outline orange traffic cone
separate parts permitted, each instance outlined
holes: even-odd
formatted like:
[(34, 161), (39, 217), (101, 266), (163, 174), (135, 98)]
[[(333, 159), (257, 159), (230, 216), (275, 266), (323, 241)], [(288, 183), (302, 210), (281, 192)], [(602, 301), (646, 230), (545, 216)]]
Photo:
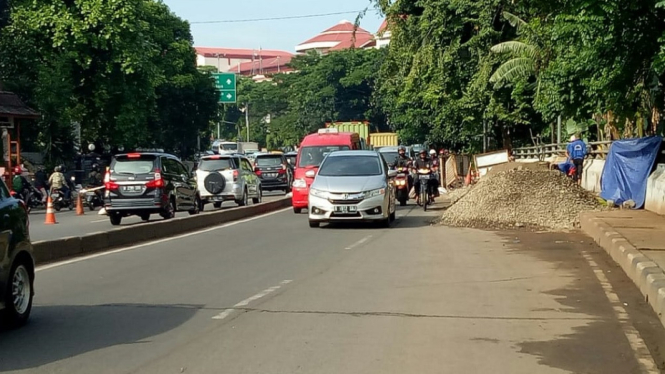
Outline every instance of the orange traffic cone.
[(49, 196), (47, 200), (47, 204), (46, 217), (45, 224), (57, 224), (55, 215), (55, 211), (54, 209), (52, 200), (50, 196)]
[(82, 197), (80, 193), (77, 194), (77, 199), (76, 214), (79, 215), (83, 215), (85, 214), (84, 211)]

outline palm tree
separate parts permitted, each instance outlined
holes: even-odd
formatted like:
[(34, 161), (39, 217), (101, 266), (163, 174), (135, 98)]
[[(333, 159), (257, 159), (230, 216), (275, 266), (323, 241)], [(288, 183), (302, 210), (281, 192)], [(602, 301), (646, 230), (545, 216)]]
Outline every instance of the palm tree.
[[(537, 76), (537, 68), (540, 57), (540, 49), (536, 46), (527, 43), (522, 41), (514, 40), (500, 43), (492, 47), (491, 52), (499, 54), (507, 54), (512, 55), (510, 59), (499, 66), (489, 79), (490, 83), (498, 83), (504, 81), (513, 82), (533, 76)], [(528, 24), (523, 20), (516, 16), (508, 12), (503, 12), (504, 17), (508, 20), (511, 25), (516, 28), (519, 36), (523, 28), (528, 28)]]

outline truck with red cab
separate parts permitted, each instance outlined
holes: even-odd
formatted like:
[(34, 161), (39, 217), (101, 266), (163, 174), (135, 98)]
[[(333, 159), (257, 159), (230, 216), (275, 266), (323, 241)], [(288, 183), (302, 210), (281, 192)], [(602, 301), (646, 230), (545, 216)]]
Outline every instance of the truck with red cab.
[(365, 148), (364, 143), (358, 133), (344, 132), (340, 132), (335, 128), (322, 128), (316, 133), (308, 135), (304, 138), (299, 147), (296, 162), (294, 176), (294, 181), (292, 187), (292, 205), (295, 213), (301, 213), (303, 209), (307, 209), (308, 203), (309, 188), (313, 181), (317, 170), (321, 164), (326, 155), (334, 151), (349, 150), (359, 150)]

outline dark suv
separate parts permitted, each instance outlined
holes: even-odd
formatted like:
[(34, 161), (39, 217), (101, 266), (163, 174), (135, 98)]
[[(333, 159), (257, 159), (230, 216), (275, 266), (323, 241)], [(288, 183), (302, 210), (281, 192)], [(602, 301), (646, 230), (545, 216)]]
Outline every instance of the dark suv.
[(198, 194), (196, 180), (183, 163), (177, 157), (165, 153), (139, 152), (135, 153), (120, 154), (113, 157), (108, 171), (105, 177), (106, 194), (105, 199), (105, 208), (112, 225), (119, 225), (123, 217), (136, 215), (145, 221), (149, 220), (151, 214), (159, 214), (165, 219), (174, 218), (176, 211), (187, 211), (191, 214), (198, 214), (202, 208), (201, 200)]
[(23, 202), (11, 196), (6, 184), (0, 178), (0, 322), (5, 323), (10, 327), (22, 326), (28, 319), (31, 311), (34, 292), (34, 280), (35, 276), (33, 250), (29, 235), (29, 219), (27, 209)]
[(263, 191), (282, 190), (287, 193), (291, 191), (291, 186), (293, 179), (293, 171), (292, 167), (287, 161), (286, 157), (282, 154), (258, 154), (255, 159), (254, 164), (256, 174), (261, 180), (261, 186)]

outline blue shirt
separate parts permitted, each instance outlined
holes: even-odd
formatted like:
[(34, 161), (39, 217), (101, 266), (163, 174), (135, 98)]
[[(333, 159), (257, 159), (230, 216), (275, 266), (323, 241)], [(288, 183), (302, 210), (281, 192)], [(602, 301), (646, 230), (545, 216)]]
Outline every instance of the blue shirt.
[(586, 145), (583, 140), (578, 139), (568, 144), (567, 149), (567, 151), (569, 155), (572, 160), (580, 159), (584, 159), (586, 155)]

